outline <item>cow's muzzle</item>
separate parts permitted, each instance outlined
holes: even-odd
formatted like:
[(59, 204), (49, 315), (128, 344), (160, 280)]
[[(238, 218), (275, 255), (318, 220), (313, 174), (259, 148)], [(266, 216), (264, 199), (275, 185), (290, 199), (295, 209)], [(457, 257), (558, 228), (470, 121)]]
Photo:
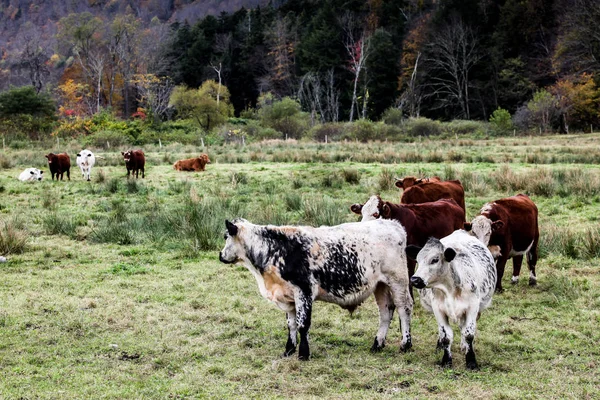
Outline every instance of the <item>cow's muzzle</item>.
[(230, 261), (223, 258), (221, 251), (219, 254), (219, 261), (226, 264), (232, 264), (236, 261), (234, 260), (235, 261)]
[(421, 289), (426, 287), (426, 284), (421, 277), (413, 276), (410, 279), (410, 284), (411, 282), (412, 286), (418, 289)]

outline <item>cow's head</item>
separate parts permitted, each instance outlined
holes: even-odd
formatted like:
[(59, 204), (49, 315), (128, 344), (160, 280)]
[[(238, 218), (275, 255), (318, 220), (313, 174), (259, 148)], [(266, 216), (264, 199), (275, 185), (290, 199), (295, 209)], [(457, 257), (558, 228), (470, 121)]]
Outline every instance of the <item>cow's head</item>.
[(430, 238), (424, 247), (410, 245), (406, 247), (406, 253), (409, 258), (416, 260), (418, 264), (418, 268), (415, 274), (411, 277), (410, 281), (413, 286), (419, 289), (430, 287), (443, 280), (449, 274), (456, 284), (459, 284), (460, 279), (457, 274), (451, 272), (452, 268), (450, 264), (456, 255), (456, 251), (450, 247), (445, 247), (440, 240), (434, 238)]
[(211, 162), (207, 154), (202, 154), (199, 158), (199, 160), (202, 160), (200, 161), (205, 163), (203, 164), (210, 164)]
[(492, 222), (490, 219), (483, 215), (478, 215), (480, 216), (475, 217), (471, 223), (465, 223), (463, 228), (467, 231), (470, 231), (472, 235), (478, 238), (484, 245), (488, 246), (492, 234), (495, 233), (501, 232), (504, 226), (504, 222), (500, 220)]
[(131, 150), (127, 150), (129, 151), (121, 152), (121, 153), (123, 157), (125, 162), (128, 163), (131, 159), (132, 152)]
[(57, 155), (53, 153), (50, 153), (44, 156), (48, 159), (48, 162), (49, 164), (56, 163), (58, 159), (58, 157)]
[(40, 170), (35, 168), (32, 168), (30, 171), (31, 178), (29, 179), (34, 180), (36, 180), (41, 181), (43, 177), (43, 171)]
[(376, 195), (372, 195), (369, 199), (364, 205), (358, 204), (354, 204), (350, 207), (351, 211), (362, 216), (361, 222), (369, 221), (377, 219), (381, 217), (385, 218), (389, 218), (391, 214), (391, 210), (387, 202), (382, 201), (380, 197)]
[(219, 260), (224, 263), (229, 264), (235, 263), (247, 259), (246, 254), (246, 249), (243, 242), (243, 228), (242, 226), (246, 221), (242, 219), (237, 219), (232, 222), (225, 220), (226, 231), (224, 235), (225, 241), (225, 245), (219, 254)]
[(396, 177), (396, 181), (395, 186), (404, 190), (415, 185), (416, 185), (420, 184), (424, 182), (424, 179), (419, 179), (413, 176), (408, 176), (402, 179)]

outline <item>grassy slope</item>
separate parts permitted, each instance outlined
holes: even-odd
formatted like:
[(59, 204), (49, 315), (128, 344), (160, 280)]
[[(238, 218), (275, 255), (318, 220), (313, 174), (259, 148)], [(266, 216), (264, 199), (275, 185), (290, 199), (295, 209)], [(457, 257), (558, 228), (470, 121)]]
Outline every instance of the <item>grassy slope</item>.
[[(0, 398), (92, 398), (236, 397), (331, 397), (380, 398), (404, 395), (411, 397), (544, 398), (590, 398), (599, 397), (600, 278), (597, 272), (598, 259), (582, 260), (551, 254), (538, 264), (539, 287), (527, 288), (526, 279), (494, 298), (494, 305), (480, 319), (476, 350), (482, 369), (477, 372), (465, 372), (463, 357), (455, 344), (455, 369), (445, 371), (435, 365), (442, 355), (434, 352), (437, 328), (434, 318), (417, 305), (413, 322), (414, 350), (406, 355), (397, 353), (399, 336), (397, 320), (392, 325), (386, 350), (373, 356), (368, 351), (377, 327), (377, 309), (371, 298), (352, 316), (335, 306), (317, 302), (311, 332), (313, 360), (307, 363), (278, 358), (285, 344), (286, 328), (283, 314), (258, 296), (255, 282), (243, 267), (219, 264), (216, 250), (193, 255), (175, 239), (154, 239), (128, 245), (92, 243), (89, 237), (98, 222), (114, 211), (110, 203), (119, 198), (132, 213), (155, 201), (166, 207), (182, 201), (191, 187), (200, 197), (238, 197), (246, 204), (245, 215), (300, 223), (307, 218), (302, 209), (286, 211), (285, 195), (300, 193), (304, 202), (327, 193), (343, 211), (340, 219), (350, 221), (357, 219), (347, 211), (348, 205), (365, 199), (378, 190), (382, 166), (374, 164), (211, 164), (207, 173), (182, 175), (163, 165), (148, 168), (148, 177), (135, 194), (128, 194), (124, 178), (115, 194), (108, 189), (112, 177), (123, 177), (123, 167), (103, 167), (108, 182), (87, 184), (74, 172), (72, 182), (21, 184), (14, 179), (25, 165), (19, 165), (0, 171), (0, 218), (18, 216), (31, 236), (29, 250), (1, 265), (0, 298)], [(534, 196), (540, 208), (542, 226), (579, 229), (597, 225), (598, 198)], [(488, 184), (467, 193), (469, 215), (474, 215), (483, 202), (507, 195)], [(49, 235), (47, 219), (51, 213), (74, 218), (79, 235)], [(398, 174), (421, 171), (443, 175), (447, 169), (443, 164), (409, 164), (386, 166)], [(337, 174), (345, 167), (361, 171), (360, 185), (350, 185), (342, 181), (323, 184), (325, 177)], [(500, 167), (493, 164), (455, 164), (455, 170), (491, 171)], [(247, 183), (232, 183), (232, 172), (245, 173)], [(396, 189), (381, 192), (387, 200), (399, 198)], [(515, 170), (532, 168), (526, 165), (512, 165)], [(294, 180), (301, 180), (301, 187), (293, 191)], [(587, 165), (596, 174), (600, 168)]]

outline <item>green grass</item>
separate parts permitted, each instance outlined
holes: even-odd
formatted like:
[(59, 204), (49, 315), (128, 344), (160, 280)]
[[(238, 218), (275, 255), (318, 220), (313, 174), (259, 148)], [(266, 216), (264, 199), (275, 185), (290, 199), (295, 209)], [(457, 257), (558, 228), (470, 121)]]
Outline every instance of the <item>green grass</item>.
[[(0, 170), (0, 221), (8, 221), (24, 244), (7, 253), (8, 262), (0, 265), (0, 367), (2, 371), (0, 398), (317, 398), (598, 398), (600, 295), (598, 210), (600, 166), (593, 164), (524, 164), (520, 157), (540, 147), (539, 157), (584, 156), (574, 150), (589, 146), (587, 135), (577, 139), (547, 138), (499, 140), (455, 142), (452, 163), (366, 163), (356, 160), (381, 151), (388, 160), (397, 156), (379, 144), (332, 147), (297, 144), (293, 147), (278, 143), (252, 149), (256, 161), (249, 161), (249, 149), (215, 148), (213, 163), (203, 173), (185, 174), (172, 170), (171, 162), (198, 149), (174, 145), (159, 152), (148, 151), (147, 179), (128, 180), (115, 152), (98, 161), (104, 177), (89, 184), (75, 173), (72, 182), (19, 183), (15, 177), (44, 151), (6, 153), (7, 166)], [(510, 286), (511, 263), (505, 274), (505, 291), (480, 318), (475, 348), (482, 370), (467, 372), (455, 339), (455, 368), (447, 371), (437, 366), (442, 354), (434, 352), (437, 332), (435, 318), (416, 304), (413, 322), (414, 349), (406, 355), (398, 352), (400, 335), (396, 318), (388, 335), (388, 346), (379, 354), (368, 353), (379, 322), (375, 302), (369, 298), (352, 316), (337, 306), (316, 302), (311, 331), (312, 361), (305, 363), (281, 358), (287, 334), (284, 314), (260, 297), (255, 280), (243, 266), (218, 263), (218, 251), (223, 245), (224, 220), (240, 216), (259, 223), (322, 225), (358, 220), (348, 207), (378, 192), (385, 200), (398, 202), (400, 194), (392, 178), (407, 175), (455, 177), (465, 183), (468, 218), (473, 217), (485, 202), (523, 191), (530, 194), (540, 210), (541, 245), (537, 287), (527, 287), (526, 265), (519, 284)], [(449, 157), (444, 144), (423, 143), (425, 150), (406, 144), (403, 154), (422, 154), (423, 160)], [(261, 156), (288, 158), (290, 162), (273, 163)], [(242, 162), (226, 163), (236, 149)], [(477, 163), (475, 157), (495, 161)], [(9, 231), (0, 224), (0, 235)], [(313, 162), (322, 156), (327, 163)]]

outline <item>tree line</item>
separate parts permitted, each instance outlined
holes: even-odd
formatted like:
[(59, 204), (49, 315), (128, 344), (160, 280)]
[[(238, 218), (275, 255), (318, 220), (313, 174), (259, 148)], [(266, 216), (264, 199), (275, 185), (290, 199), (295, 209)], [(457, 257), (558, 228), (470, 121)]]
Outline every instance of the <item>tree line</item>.
[[(518, 129), (549, 131), (587, 130), (600, 122), (600, 24), (600, 3), (594, 0), (367, 0), (296, 0), (203, 17), (195, 22), (169, 23), (157, 17), (143, 22), (132, 8), (110, 19), (87, 12), (72, 14), (57, 21), (53, 52), (43, 45), (44, 38), (33, 34), (24, 38), (16, 67), (26, 71), (31, 88), (56, 101), (59, 119), (86, 118), (107, 109), (123, 119), (148, 118), (155, 123), (174, 118), (193, 118), (204, 131), (231, 117), (245, 115), (270, 102), (291, 99), (309, 116), (311, 125), (362, 119), (381, 120), (390, 110), (403, 117), (425, 117), (438, 120), (507, 120)], [(0, 103), (0, 119), (15, 113)]]

